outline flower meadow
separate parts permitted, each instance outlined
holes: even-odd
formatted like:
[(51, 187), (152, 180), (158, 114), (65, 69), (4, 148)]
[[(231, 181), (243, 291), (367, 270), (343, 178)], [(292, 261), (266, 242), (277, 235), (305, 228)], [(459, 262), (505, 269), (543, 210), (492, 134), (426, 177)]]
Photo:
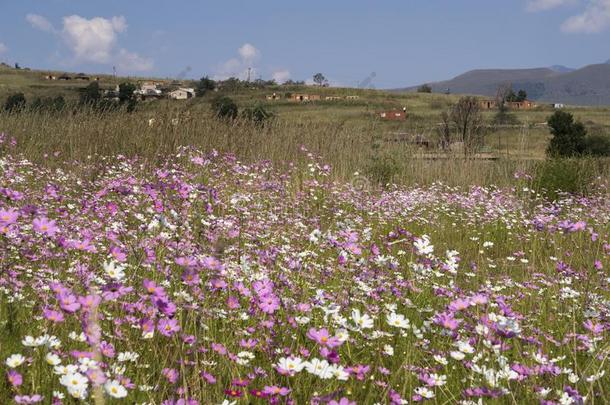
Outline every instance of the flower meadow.
[(393, 187), (377, 190), (331, 180), (332, 169), (306, 150), (295, 162), (279, 168), (266, 161), (244, 164), (234, 157), (186, 148), (154, 166), (120, 156), (52, 168), (6, 153), (0, 159), (0, 354), (2, 358), (1, 403), (35, 404), (319, 404), (514, 403), (577, 404), (610, 403), (610, 291), (610, 200), (603, 183), (588, 198), (565, 195), (552, 203), (530, 189), (528, 175), (519, 173), (512, 188), (452, 188), (439, 183), (424, 187)]

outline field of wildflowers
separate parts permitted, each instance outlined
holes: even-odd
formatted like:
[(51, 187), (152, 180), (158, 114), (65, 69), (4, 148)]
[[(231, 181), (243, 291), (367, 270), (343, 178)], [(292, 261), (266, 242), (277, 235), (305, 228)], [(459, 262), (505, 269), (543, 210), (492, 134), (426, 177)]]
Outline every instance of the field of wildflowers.
[(565, 196), (552, 204), (528, 188), (528, 174), (517, 174), (512, 188), (475, 187), (462, 189), (439, 185), (371, 190), (363, 180), (345, 184), (330, 180), (331, 168), (305, 150), (301, 160), (280, 171), (267, 161), (245, 165), (232, 156), (186, 149), (153, 168), (123, 157), (50, 169), (6, 152), (0, 159), (0, 354), (2, 358), (1, 403), (92, 404), (402, 404), (420, 402), (445, 404), (514, 403), (570, 404), (609, 403), (610, 307), (610, 199), (603, 183), (588, 198)]

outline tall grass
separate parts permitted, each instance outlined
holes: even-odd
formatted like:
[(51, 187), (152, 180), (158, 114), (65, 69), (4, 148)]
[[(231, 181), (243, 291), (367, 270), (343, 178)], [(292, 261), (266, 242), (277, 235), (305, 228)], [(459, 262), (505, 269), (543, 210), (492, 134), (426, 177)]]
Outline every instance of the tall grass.
[[(453, 186), (487, 185), (509, 186), (516, 171), (535, 172), (540, 163), (530, 158), (519, 158), (512, 153), (495, 161), (466, 160), (459, 156), (441, 156), (436, 160), (422, 158), (421, 150), (409, 144), (398, 142), (379, 141), (383, 128), (374, 120), (354, 126), (345, 121), (334, 122), (305, 119), (277, 119), (261, 127), (243, 120), (223, 121), (201, 112), (193, 113), (183, 107), (166, 105), (160, 109), (138, 111), (130, 114), (122, 110), (102, 112), (91, 109), (70, 110), (62, 113), (40, 112), (25, 112), (17, 114), (0, 113), (0, 131), (16, 139), (16, 151), (31, 160), (52, 165), (65, 162), (89, 160), (120, 154), (130, 157), (136, 157), (154, 163), (177, 151), (181, 145), (234, 154), (243, 161), (271, 160), (279, 166), (293, 162), (303, 146), (333, 167), (333, 175), (340, 180), (350, 181), (356, 173), (375, 172), (374, 163), (378, 155), (389, 156), (395, 164), (389, 177), (392, 182), (400, 184), (428, 184), (439, 181)], [(609, 172), (607, 162), (597, 165), (594, 177), (607, 176)], [(504, 133), (507, 140), (512, 135)]]

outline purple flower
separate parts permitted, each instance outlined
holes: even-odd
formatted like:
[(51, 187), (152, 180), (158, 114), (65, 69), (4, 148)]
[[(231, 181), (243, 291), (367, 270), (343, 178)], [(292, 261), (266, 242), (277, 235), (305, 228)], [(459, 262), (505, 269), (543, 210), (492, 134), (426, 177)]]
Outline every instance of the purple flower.
[(176, 333), (176, 332), (180, 331), (180, 326), (176, 319), (172, 319), (162, 318), (158, 323), (157, 328), (160, 333), (165, 336), (169, 337)]
[(51, 237), (55, 235), (58, 230), (58, 228), (55, 221), (47, 219), (46, 217), (40, 217), (35, 219), (34, 218), (32, 225), (35, 232)]

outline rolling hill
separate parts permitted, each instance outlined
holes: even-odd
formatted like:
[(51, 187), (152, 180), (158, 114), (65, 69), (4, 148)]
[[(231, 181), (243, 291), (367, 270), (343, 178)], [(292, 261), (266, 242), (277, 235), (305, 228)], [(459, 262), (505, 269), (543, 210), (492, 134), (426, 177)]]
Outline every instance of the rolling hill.
[[(580, 69), (572, 70), (567, 68), (503, 69), (472, 70), (449, 80), (429, 84), (434, 92), (446, 92), (448, 88), (451, 93), (481, 95), (493, 97), (496, 93), (498, 86), (510, 83), (515, 91), (522, 89), (526, 90), (530, 99), (541, 102), (558, 103), (577, 105), (610, 105), (610, 63), (603, 63), (586, 66)], [(417, 86), (397, 90), (395, 91), (410, 92), (416, 91)]]

